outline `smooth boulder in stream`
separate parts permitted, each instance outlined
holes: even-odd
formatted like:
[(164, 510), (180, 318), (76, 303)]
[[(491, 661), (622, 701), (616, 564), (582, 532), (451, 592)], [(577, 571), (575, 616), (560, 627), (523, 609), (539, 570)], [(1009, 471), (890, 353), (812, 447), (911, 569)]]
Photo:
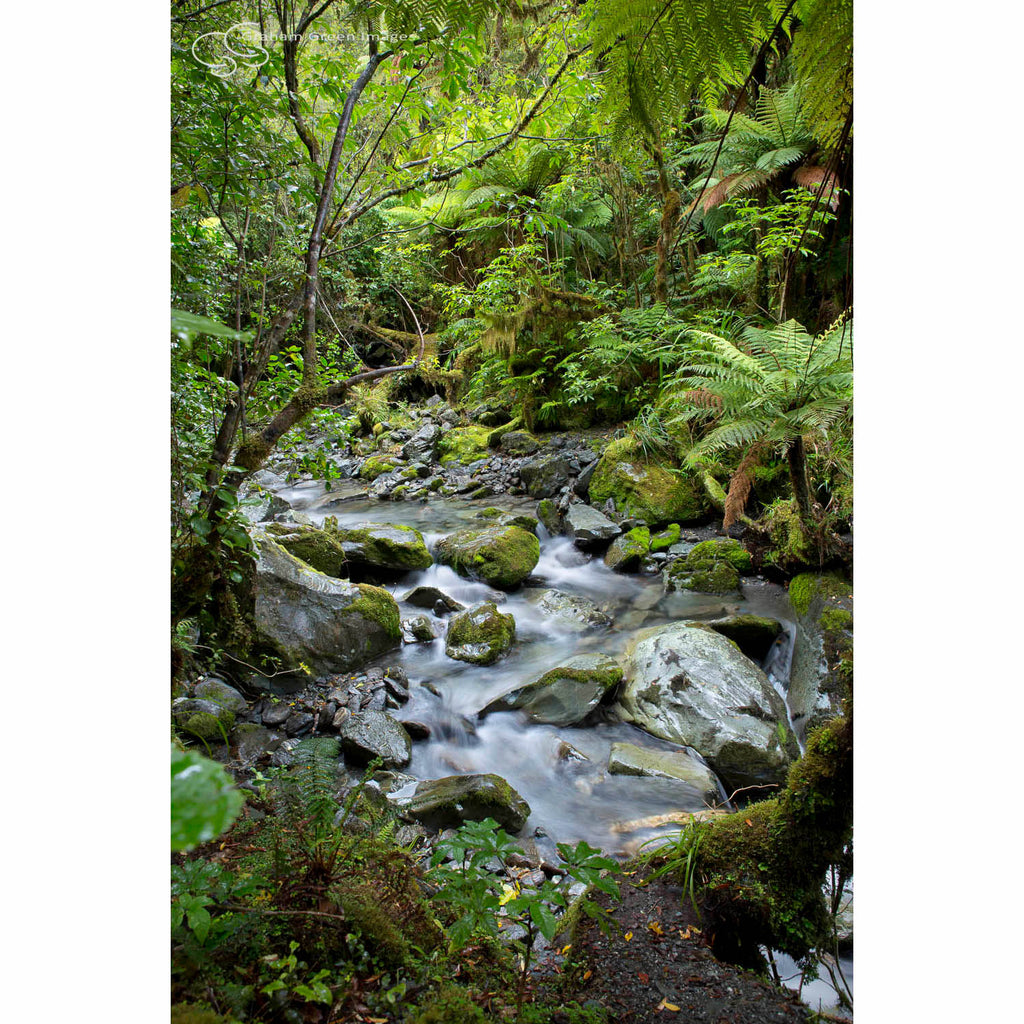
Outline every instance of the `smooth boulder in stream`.
[(794, 735), (788, 725), (785, 705), (761, 669), (726, 638), (701, 623), (680, 621), (639, 634), (626, 649), (625, 680), (619, 702), (623, 717), (656, 737), (696, 749), (724, 781), (728, 792), (741, 787), (783, 783), (789, 763), (800, 753)]
[(675, 779), (684, 782), (693, 787), (706, 805), (713, 806), (721, 800), (717, 779), (709, 768), (684, 750), (674, 751), (658, 750), (625, 742), (612, 743), (609, 757), (608, 768), (609, 774)]
[(621, 681), (623, 673), (617, 662), (608, 656), (597, 654), (583, 654), (571, 658), (526, 685), (514, 689), (493, 700), (482, 709), (481, 716), (498, 711), (523, 710), (533, 722), (563, 727), (577, 724), (596, 708), (606, 694)]
[(255, 623), (260, 634), (293, 664), (306, 663), (316, 672), (344, 672), (360, 667), (373, 658), (398, 646), (402, 639), (398, 606), (391, 594), (382, 588), (341, 580), (318, 571), (265, 535), (256, 537), (259, 553), (256, 569)]
[(511, 833), (519, 832), (524, 826), (531, 812), (529, 804), (507, 781), (495, 774), (472, 774), (459, 776), (451, 776), (419, 783), (411, 797), (399, 798), (395, 801), (401, 815), (435, 829), (456, 828), (466, 821), (480, 821), (490, 817)]

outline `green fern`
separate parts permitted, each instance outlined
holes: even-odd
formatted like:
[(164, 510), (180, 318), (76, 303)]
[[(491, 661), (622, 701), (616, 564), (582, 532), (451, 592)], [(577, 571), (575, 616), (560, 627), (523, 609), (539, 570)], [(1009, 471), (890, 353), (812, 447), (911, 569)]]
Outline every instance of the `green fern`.
[(329, 827), (338, 809), (336, 793), (337, 783), (337, 772), (340, 750), (339, 740), (334, 737), (316, 737), (303, 740), (295, 748), (295, 776), (297, 780), (297, 790), (301, 803), (300, 814), (315, 827), (321, 829)]

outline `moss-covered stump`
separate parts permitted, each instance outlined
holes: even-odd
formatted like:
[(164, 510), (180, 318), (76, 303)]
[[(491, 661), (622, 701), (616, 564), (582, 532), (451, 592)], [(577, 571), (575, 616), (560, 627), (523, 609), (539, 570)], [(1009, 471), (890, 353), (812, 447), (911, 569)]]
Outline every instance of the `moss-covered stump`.
[(710, 913), (709, 930), (716, 955), (744, 965), (759, 964), (758, 946), (779, 949), (798, 959), (823, 941), (831, 922), (821, 893), (829, 865), (844, 861), (852, 835), (853, 793), (853, 720), (846, 716), (831, 720), (809, 735), (804, 756), (790, 767), (786, 787), (778, 797), (745, 808), (742, 813), (698, 826), (701, 831), (697, 854), (697, 877), (704, 883), (700, 898)]
[(268, 643), (280, 654), (289, 668), (304, 664), (316, 672), (343, 672), (360, 667), (371, 659), (399, 645), (401, 641), (399, 608), (392, 595), (382, 588), (340, 580), (320, 572), (295, 556), (267, 535), (256, 537), (259, 554), (255, 577), (255, 623), (259, 639)]
[(457, 827), (466, 821), (480, 821), (490, 816), (510, 833), (520, 832), (531, 813), (530, 805), (503, 778), (494, 774), (476, 774), (463, 776), (452, 776), (419, 783), (412, 796), (395, 802), (402, 816), (435, 829)]
[(534, 722), (564, 727), (580, 723), (622, 679), (622, 669), (615, 660), (604, 655), (584, 654), (569, 659), (563, 664), (550, 670), (531, 682), (510, 691), (493, 700), (482, 709), (481, 716), (500, 711), (521, 710)]
[(495, 604), (491, 602), (483, 602), (453, 616), (449, 623), (445, 643), (445, 652), (448, 657), (473, 664), (488, 665), (498, 660), (512, 645), (515, 635), (515, 620), (512, 615), (499, 612)]
[(650, 551), (650, 530), (646, 527), (636, 527), (615, 538), (605, 554), (604, 562), (607, 567), (617, 572), (632, 572), (639, 568), (640, 560)]
[(532, 571), (539, 561), (540, 545), (537, 536), (515, 525), (479, 529), (465, 529), (440, 539), (435, 546), (435, 555), (438, 561), (451, 566), (461, 576), (480, 580), (500, 589), (509, 590), (519, 585)]
[(675, 561), (664, 570), (663, 579), (666, 591), (685, 589), (708, 593), (723, 594), (732, 593), (739, 590), (741, 573), (748, 573), (753, 569), (750, 555), (737, 540), (723, 538), (710, 540), (699, 543), (692, 548), (685, 558)]
[(671, 523), (686, 523), (700, 521), (710, 509), (701, 483), (682, 473), (645, 460), (639, 448), (628, 438), (621, 438), (608, 445), (589, 482), (589, 501), (598, 506), (611, 497), (619, 514), (640, 517), (653, 527)]
[(765, 510), (758, 525), (767, 540), (761, 542), (767, 546), (761, 556), (762, 564), (788, 574), (821, 564), (821, 559), (818, 544), (801, 517), (793, 499), (776, 501)]
[(468, 465), (481, 459), (489, 458), (492, 454), (487, 443), (491, 433), (490, 428), (482, 426), (471, 426), (453, 429), (442, 435), (438, 443), (441, 465), (451, 464)]

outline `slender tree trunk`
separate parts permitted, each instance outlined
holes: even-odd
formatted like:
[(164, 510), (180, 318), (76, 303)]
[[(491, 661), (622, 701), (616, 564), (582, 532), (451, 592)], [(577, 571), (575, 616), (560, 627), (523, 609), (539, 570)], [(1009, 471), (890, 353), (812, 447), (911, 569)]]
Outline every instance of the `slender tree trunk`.
[(792, 489), (801, 517), (808, 523), (811, 519), (811, 503), (807, 480), (806, 459), (804, 444), (801, 436), (791, 442), (786, 452)]

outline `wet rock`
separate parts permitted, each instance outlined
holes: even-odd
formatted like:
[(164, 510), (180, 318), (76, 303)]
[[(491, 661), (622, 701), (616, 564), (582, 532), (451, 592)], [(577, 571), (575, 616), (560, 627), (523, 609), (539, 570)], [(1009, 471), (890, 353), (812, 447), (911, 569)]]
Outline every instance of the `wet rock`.
[(292, 711), (292, 708), (285, 702), (265, 706), (261, 716), (262, 722), (265, 726), (275, 727), (283, 725)]
[(681, 531), (681, 527), (676, 523), (672, 523), (664, 530), (654, 534), (651, 538), (651, 552), (661, 552), (671, 550), (673, 546), (679, 542)]
[(528, 803), (500, 776), (493, 774), (475, 774), (452, 776), (419, 783), (411, 796), (395, 801), (402, 816), (419, 822), (433, 829), (456, 828), (466, 821), (480, 821), (490, 816), (510, 833), (517, 833), (523, 828), (531, 812)]
[[(450, 597), (437, 588), (428, 586), (420, 586), (407, 593), (402, 600), (414, 606), (433, 610), (435, 615), (440, 615), (463, 610), (465, 606)], [(436, 610), (440, 604), (442, 611)]]
[(350, 714), (340, 725), (339, 731), (342, 749), (347, 761), (363, 767), (376, 757), (380, 757), (385, 768), (404, 768), (411, 761), (411, 740), (403, 725), (382, 711), (368, 710)]
[(550, 457), (540, 457), (525, 461), (520, 466), (520, 476), (527, 493), (531, 496), (541, 498), (555, 496), (569, 481), (569, 463), (562, 455)]
[(512, 589), (526, 579), (538, 563), (540, 551), (539, 540), (535, 535), (513, 525), (491, 527), (479, 530), (465, 529), (440, 539), (435, 546), (435, 554), (439, 562), (449, 565), (461, 576), (481, 580), (502, 590)]
[(572, 595), (553, 590), (544, 591), (536, 604), (538, 609), (557, 621), (560, 626), (577, 633), (588, 633), (611, 625), (612, 619), (589, 599), (576, 595)]
[(605, 565), (614, 571), (621, 572), (633, 572), (639, 567), (641, 559), (648, 553), (650, 541), (650, 531), (645, 527), (635, 527), (614, 540), (607, 552), (604, 559)]
[(512, 415), (508, 409), (496, 403), (488, 402), (476, 407), (469, 412), (470, 419), (483, 426), (496, 427), (510, 422)]
[(403, 640), (410, 643), (421, 642), (431, 643), (436, 637), (431, 621), (427, 616), (420, 615), (402, 621)]
[(589, 489), (591, 480), (598, 464), (596, 459), (592, 461), (581, 470), (573, 486), (575, 493), (585, 500), (589, 500)]
[(287, 735), (291, 737), (305, 735), (311, 731), (314, 723), (314, 715), (307, 712), (297, 711), (293, 711), (288, 717), (284, 724), (284, 730)]
[(243, 723), (237, 725), (232, 738), (237, 747), (239, 761), (246, 765), (251, 765), (257, 763), (267, 754), (271, 753), (279, 747), (283, 739), (280, 733), (255, 723)]
[(694, 788), (702, 801), (710, 806), (721, 801), (721, 796), (716, 778), (710, 769), (685, 751), (668, 751), (655, 749), (624, 742), (612, 743), (607, 770), (611, 774), (668, 778), (685, 782)]
[(749, 614), (742, 614), (707, 622), (712, 629), (735, 642), (743, 653), (759, 664), (763, 660), (783, 631), (783, 626), (778, 620)]
[(538, 518), (521, 513), (508, 512), (499, 508), (487, 508), (477, 512), (475, 517), (492, 521), (496, 525), (504, 527), (511, 525), (517, 526), (522, 529), (535, 534), (538, 526)]
[(549, 499), (543, 499), (538, 503), (537, 510), (538, 519), (552, 536), (558, 536), (562, 531), (562, 522), (555, 503)]
[(785, 705), (760, 668), (724, 637), (700, 623), (682, 621), (655, 629), (636, 637), (626, 649), (625, 678), (619, 702), (621, 715), (657, 737), (696, 749), (723, 780), (728, 791), (744, 786), (783, 782), (789, 764), (799, 753), (796, 740), (787, 724)]
[(502, 711), (521, 710), (534, 722), (562, 726), (574, 725), (583, 720), (622, 679), (622, 670), (615, 660), (604, 655), (584, 654), (568, 659), (561, 665), (545, 673), (536, 680), (514, 689), (493, 700), (482, 709), (481, 715)]
[(586, 504), (580, 503), (569, 506), (565, 516), (566, 531), (573, 539), (574, 544), (582, 550), (589, 551), (600, 550), (622, 533), (622, 529), (601, 512)]
[(386, 590), (364, 584), (353, 584), (318, 572), (268, 537), (258, 537), (259, 557), (256, 569), (255, 623), (262, 638), (272, 643), (290, 664), (306, 663), (317, 673), (348, 671), (397, 646), (401, 641), (400, 618), (397, 604)]
[(456, 615), (450, 620), (446, 637), (445, 652), (448, 657), (478, 665), (488, 665), (498, 660), (512, 645), (515, 635), (515, 618), (510, 614), (501, 613), (493, 602), (482, 602)]
[(212, 701), (217, 704), (236, 714), (244, 714), (248, 707), (247, 701), (238, 690), (215, 677), (209, 677), (195, 686), (194, 695), (199, 698)]

